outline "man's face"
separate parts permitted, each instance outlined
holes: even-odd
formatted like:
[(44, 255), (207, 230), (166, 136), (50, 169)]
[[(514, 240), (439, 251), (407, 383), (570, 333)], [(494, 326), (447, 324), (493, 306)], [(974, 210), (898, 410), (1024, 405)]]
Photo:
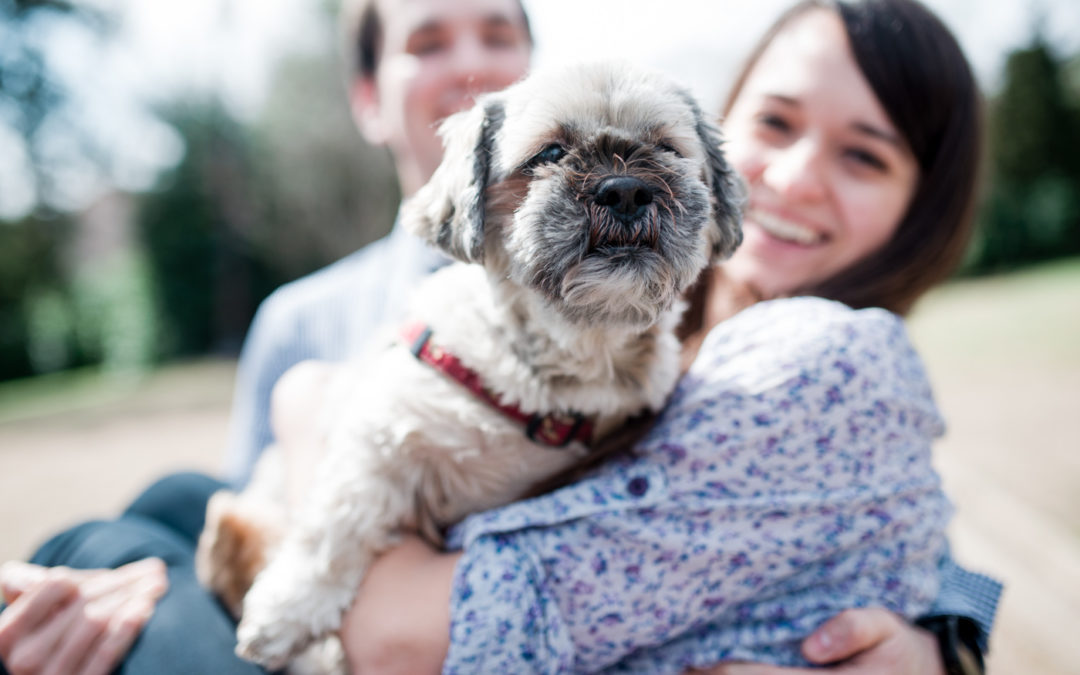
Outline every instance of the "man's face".
[(436, 133), (439, 123), (449, 115), (470, 106), (478, 93), (502, 89), (525, 75), (529, 64), (531, 46), (518, 0), (377, 0), (383, 27), (383, 38), (374, 81), (361, 81), (355, 86), (353, 100), (362, 129), (370, 141), (387, 145), (393, 153), (404, 196), (410, 195), (427, 181), (442, 159), (442, 144)]

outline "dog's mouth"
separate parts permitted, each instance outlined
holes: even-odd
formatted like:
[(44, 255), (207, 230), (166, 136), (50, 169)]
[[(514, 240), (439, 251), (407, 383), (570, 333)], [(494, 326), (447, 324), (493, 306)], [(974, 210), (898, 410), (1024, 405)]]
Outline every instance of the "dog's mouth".
[(614, 249), (657, 249), (660, 237), (656, 188), (637, 177), (625, 175), (610, 176), (599, 182), (586, 199), (589, 228), (589, 253), (597, 253)]
[(645, 207), (642, 215), (632, 219), (622, 220), (615, 217), (604, 207), (591, 203), (587, 206), (589, 235), (588, 253), (600, 253), (620, 249), (645, 249), (656, 250), (659, 244), (660, 234), (660, 227), (654, 206)]

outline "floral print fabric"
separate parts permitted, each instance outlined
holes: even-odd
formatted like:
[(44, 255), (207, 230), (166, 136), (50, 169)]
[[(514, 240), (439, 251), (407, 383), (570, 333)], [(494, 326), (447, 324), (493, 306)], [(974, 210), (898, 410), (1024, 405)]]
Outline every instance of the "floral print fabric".
[(713, 329), (635, 457), (610, 464), (587, 479), (553, 493), (467, 518), (450, 536), (465, 551), (456, 571), (451, 602), (451, 644), (444, 673), (678, 672), (727, 660), (750, 660), (792, 665), (803, 664), (798, 643), (822, 622), (845, 608), (878, 604), (912, 618), (927, 610), (938, 591), (938, 564), (945, 551), (944, 527), (952, 510), (930, 465), (931, 441), (944, 432), (923, 368), (898, 317), (881, 310), (854, 310), (822, 299), (800, 298), (760, 303)]

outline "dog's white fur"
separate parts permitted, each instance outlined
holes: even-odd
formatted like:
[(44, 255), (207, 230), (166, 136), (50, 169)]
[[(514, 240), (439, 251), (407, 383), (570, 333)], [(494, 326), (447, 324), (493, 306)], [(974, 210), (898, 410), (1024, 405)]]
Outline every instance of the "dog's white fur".
[[(433, 329), (432, 341), (480, 374), (489, 389), (527, 413), (571, 410), (596, 416), (600, 436), (640, 411), (660, 409), (678, 377), (680, 348), (674, 332), (681, 310), (680, 294), (710, 261), (731, 251), (738, 239), (735, 186), (713, 143), (713, 132), (687, 94), (661, 78), (618, 65), (575, 69), (529, 79), (500, 94), (487, 95), (474, 110), (459, 114), (446, 123), (447, 156), (430, 184), (408, 205), (405, 224), (457, 257), (484, 265), (455, 264), (433, 275), (418, 291), (411, 313)], [(328, 395), (325, 452), (305, 507), (290, 520), (288, 532), (244, 599), (238, 653), (273, 669), (284, 666), (312, 641), (336, 631), (369, 564), (404, 528), (452, 524), (470, 513), (510, 502), (543, 477), (554, 475), (588, 452), (578, 442), (557, 450), (528, 441), (520, 426), (398, 345), (361, 362), (341, 366), (350, 370)], [(670, 195), (657, 198), (673, 219), (662, 221), (664, 228), (685, 228), (676, 235), (666, 231), (654, 251), (626, 251), (615, 246), (552, 256), (546, 237), (566, 237), (549, 231), (552, 210), (570, 212), (579, 207), (558, 192), (569, 181), (555, 164), (522, 170), (523, 163), (568, 129), (578, 130), (562, 140), (572, 152), (600, 138), (663, 153), (661, 177)], [(488, 188), (517, 177), (512, 208), (469, 211), (489, 199)], [(200, 576), (211, 580), (216, 562), (208, 553), (215, 536), (212, 521), (200, 546)], [(551, 267), (561, 276), (541, 289), (537, 270)], [(245, 493), (266, 499), (270, 493), (264, 485)], [(624, 254), (649, 264), (611, 262)], [(222, 505), (212, 506), (209, 521), (220, 520)]]

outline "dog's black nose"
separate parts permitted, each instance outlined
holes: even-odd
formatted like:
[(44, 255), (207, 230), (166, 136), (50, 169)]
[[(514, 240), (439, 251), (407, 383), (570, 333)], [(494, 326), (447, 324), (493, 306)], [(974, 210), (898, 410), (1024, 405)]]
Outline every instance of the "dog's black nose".
[(612, 176), (601, 181), (597, 188), (595, 200), (597, 204), (608, 208), (615, 217), (624, 222), (628, 222), (640, 217), (645, 209), (653, 200), (653, 191), (643, 180), (630, 176)]

